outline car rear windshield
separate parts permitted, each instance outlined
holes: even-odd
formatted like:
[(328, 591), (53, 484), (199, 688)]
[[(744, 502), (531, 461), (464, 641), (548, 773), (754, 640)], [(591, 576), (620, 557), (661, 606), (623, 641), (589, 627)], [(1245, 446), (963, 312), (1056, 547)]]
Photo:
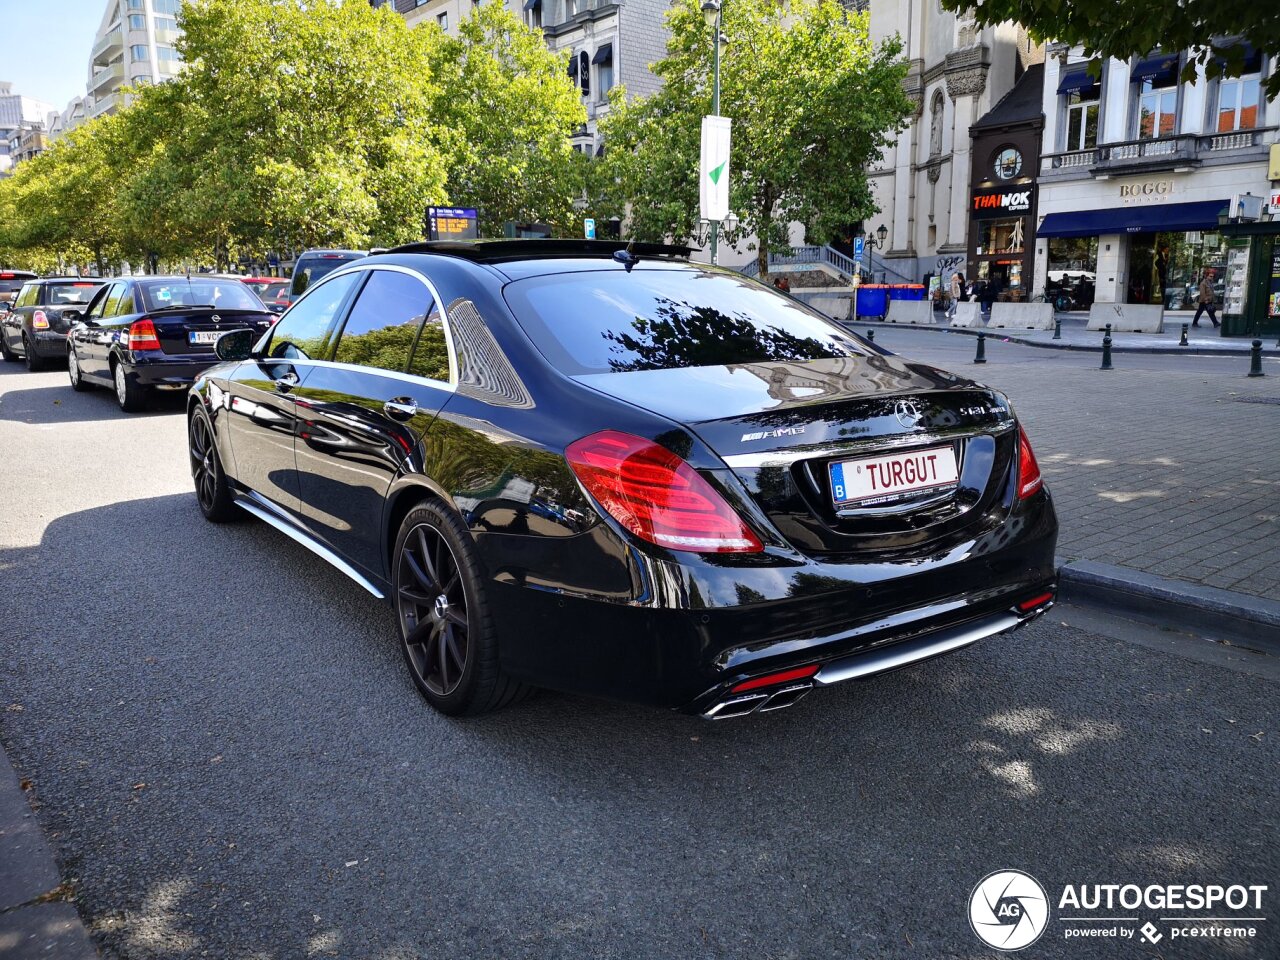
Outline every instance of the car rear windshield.
[(235, 309), (262, 311), (263, 305), (243, 284), (236, 280), (207, 279), (192, 277), (173, 280), (144, 281), (139, 284), (142, 293), (144, 309), (149, 312), (168, 308), (205, 306), (228, 310)]
[(289, 285), (289, 281), (283, 279), (267, 284), (260, 284), (254, 285), (255, 291), (263, 301), (273, 300), (279, 298), (285, 292)]
[(311, 255), (304, 255), (297, 261), (292, 279), (291, 293), (294, 298), (298, 297), (323, 277), (347, 263), (362, 258), (363, 254), (353, 253), (334, 253)]
[(91, 282), (80, 282), (55, 283), (47, 284), (47, 304), (52, 306), (65, 305), (82, 305), (88, 302), (102, 284)]
[(0, 295), (14, 293), (18, 291), (28, 278), (20, 277), (4, 277), (0, 279)]
[(794, 300), (739, 277), (723, 272), (638, 268), (629, 273), (612, 270), (550, 275), (516, 281), (505, 288), (506, 299), (521, 326), (553, 365), (570, 375), (815, 359), (865, 355), (865, 349), (842, 329)]

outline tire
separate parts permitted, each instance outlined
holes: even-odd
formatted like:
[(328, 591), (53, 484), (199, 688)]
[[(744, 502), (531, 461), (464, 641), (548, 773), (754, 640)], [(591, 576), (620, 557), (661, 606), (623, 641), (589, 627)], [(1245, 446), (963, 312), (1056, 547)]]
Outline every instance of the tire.
[(91, 389), (91, 385), (84, 379), (79, 366), (78, 359), (73, 346), (68, 351), (68, 371), (71, 388), (78, 392), (85, 392)]
[(220, 460), (212, 426), (208, 416), (201, 408), (189, 417), (189, 457), (198, 505), (205, 519), (214, 523), (225, 523), (239, 518), (241, 513), (234, 503), (234, 496)]
[(0, 333), (0, 356), (5, 362), (14, 363), (18, 362), (21, 358), (10, 349), (7, 342), (7, 337)]
[(126, 375), (122, 364), (117, 362), (111, 366), (115, 393), (117, 401), (122, 411), (129, 413), (138, 412), (145, 408), (147, 399), (147, 393), (146, 389), (130, 381)]
[(44, 370), (46, 366), (45, 360), (36, 353), (29, 339), (24, 335), (23, 340), (24, 356), (26, 367), (29, 372), (40, 372)]
[(526, 696), (532, 688), (506, 677), (499, 668), (496, 632), (487, 607), (481, 571), (466, 528), (456, 516), (436, 501), (429, 501), (413, 509), (401, 524), (394, 547), (392, 577), (402, 651), (418, 691), (437, 710), (449, 716), (474, 716), (498, 710)]

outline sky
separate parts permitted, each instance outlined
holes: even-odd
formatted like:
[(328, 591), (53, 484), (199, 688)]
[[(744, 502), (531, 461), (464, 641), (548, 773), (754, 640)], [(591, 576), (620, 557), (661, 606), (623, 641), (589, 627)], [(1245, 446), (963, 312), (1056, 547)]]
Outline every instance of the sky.
[(61, 111), (73, 97), (84, 94), (88, 73), (88, 61), (96, 31), (107, 6), (107, 0), (0, 0), (0, 81), (12, 82), (14, 93), (48, 102)]

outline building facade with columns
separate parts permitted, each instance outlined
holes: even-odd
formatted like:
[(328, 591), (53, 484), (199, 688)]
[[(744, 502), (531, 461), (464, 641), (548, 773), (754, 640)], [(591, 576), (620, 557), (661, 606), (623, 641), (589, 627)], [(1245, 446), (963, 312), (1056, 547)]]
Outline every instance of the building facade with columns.
[(870, 173), (873, 194), (881, 213), (865, 224), (869, 234), (882, 224), (889, 230), (884, 248), (873, 252), (871, 270), (893, 281), (923, 282), (929, 276), (949, 277), (957, 268), (963, 270), (968, 248), (969, 200), (973, 159), (969, 129), (1009, 92), (1029, 65), (1043, 60), (1043, 49), (1031, 43), (1023, 30), (1012, 23), (979, 29), (970, 17), (941, 11), (936, 0), (871, 0), (869, 29), (876, 44), (899, 34), (909, 69), (905, 84), (917, 107), (914, 118)]

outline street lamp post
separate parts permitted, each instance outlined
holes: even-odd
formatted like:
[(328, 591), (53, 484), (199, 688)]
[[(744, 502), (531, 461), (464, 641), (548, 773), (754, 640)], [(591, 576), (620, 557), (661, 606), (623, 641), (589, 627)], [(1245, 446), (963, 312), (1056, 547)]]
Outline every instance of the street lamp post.
[[(722, 6), (720, 0), (704, 0), (701, 7), (706, 25), (714, 29), (713, 50), (713, 87), (712, 114), (718, 116), (720, 109), (720, 64), (721, 48), (726, 39), (722, 32)], [(710, 226), (710, 255), (712, 264), (718, 264), (718, 245), (720, 225), (719, 221), (711, 221)]]

